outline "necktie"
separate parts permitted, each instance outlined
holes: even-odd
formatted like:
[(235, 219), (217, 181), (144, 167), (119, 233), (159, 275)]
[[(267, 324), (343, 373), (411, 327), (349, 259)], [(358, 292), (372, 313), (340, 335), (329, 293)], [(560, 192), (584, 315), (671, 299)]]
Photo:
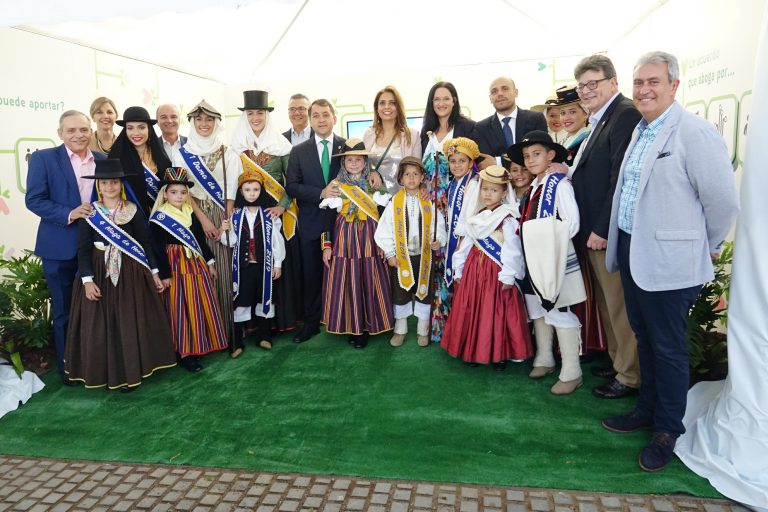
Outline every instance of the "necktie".
[(509, 125), (510, 121), (511, 121), (511, 117), (503, 117), (503, 126), (502, 130), (507, 147), (511, 146), (514, 142), (513, 134)]
[(321, 161), (321, 165), (324, 179), (326, 184), (327, 184), (329, 180), (330, 166), (330, 162), (328, 146), (328, 140), (322, 140), (321, 142), (323, 145), (323, 149)]

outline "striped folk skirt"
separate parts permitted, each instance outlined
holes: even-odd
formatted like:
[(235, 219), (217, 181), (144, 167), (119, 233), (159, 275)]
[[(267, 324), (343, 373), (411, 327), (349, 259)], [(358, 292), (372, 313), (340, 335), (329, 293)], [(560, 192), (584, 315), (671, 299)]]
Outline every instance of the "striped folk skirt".
[(394, 318), (389, 274), (384, 259), (379, 256), (374, 240), (376, 222), (370, 219), (347, 222), (343, 216), (338, 216), (335, 223), (332, 256), (330, 267), (324, 267), (322, 306), (322, 322), (326, 325), (328, 333), (360, 335), (364, 332), (376, 334), (394, 329)]
[[(214, 240), (206, 238), (206, 243), (214, 254), (217, 277), (214, 283), (215, 291), (221, 317), (221, 321), (226, 335), (226, 339), (232, 340), (234, 335), (232, 273), (232, 249), (225, 246), (218, 239)], [(199, 201), (201, 209), (216, 227), (220, 227), (224, 218), (224, 211), (211, 200)]]
[(193, 254), (187, 258), (185, 247), (177, 244), (168, 244), (167, 251), (171, 272), (171, 285), (165, 293), (165, 301), (170, 320), (171, 330), (176, 351), (181, 356), (206, 354), (210, 352), (227, 348), (227, 340), (221, 320), (220, 312), (207, 265), (200, 257)]

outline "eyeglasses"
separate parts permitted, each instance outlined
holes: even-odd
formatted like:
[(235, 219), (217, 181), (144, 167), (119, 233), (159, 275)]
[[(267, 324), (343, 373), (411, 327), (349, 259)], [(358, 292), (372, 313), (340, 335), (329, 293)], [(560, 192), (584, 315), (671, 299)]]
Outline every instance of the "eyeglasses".
[(575, 88), (577, 92), (581, 92), (585, 89), (591, 90), (595, 90), (600, 82), (610, 79), (614, 77), (607, 77), (597, 80), (591, 80), (585, 83), (581, 83), (577, 84), (576, 88)]
[(307, 108), (305, 107), (291, 107), (288, 109), (290, 113), (305, 112), (307, 111)]

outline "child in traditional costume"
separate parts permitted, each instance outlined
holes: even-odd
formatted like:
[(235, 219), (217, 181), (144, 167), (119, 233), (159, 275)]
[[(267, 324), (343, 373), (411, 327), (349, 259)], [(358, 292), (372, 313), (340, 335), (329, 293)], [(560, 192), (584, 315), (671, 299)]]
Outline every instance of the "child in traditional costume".
[(381, 211), (391, 197), (389, 193), (371, 190), (368, 185), (369, 169), (367, 160), (369, 153), (360, 139), (347, 139), (343, 152), (332, 156), (341, 158), (340, 170), (334, 182), (340, 193), (340, 197), (326, 198), (320, 204), (320, 208), (335, 208), (339, 213), (323, 240), (326, 245), (323, 250), (323, 259), (325, 266), (322, 303), (322, 321), (329, 333), (349, 335), (348, 341), (359, 349), (366, 347), (369, 334), (376, 334), (394, 329), (394, 317), (392, 309), (391, 287), (386, 263), (375, 243), (374, 236)]
[(464, 137), (446, 139), (443, 148), (443, 152), (447, 157), (450, 172), (453, 177), (448, 190), (447, 219), (447, 234), (448, 240), (445, 255), (445, 280), (449, 287), (448, 309), (450, 310), (450, 305), (454, 290), (452, 286), (455, 271), (454, 256), (463, 236), (463, 230), (469, 212), (473, 211), (477, 200), (478, 184), (477, 176), (478, 170), (474, 162), (480, 154), (477, 144), (471, 139)]
[(454, 277), (457, 282), (452, 309), (441, 344), (449, 354), (472, 364), (492, 364), (496, 370), (504, 370), (507, 360), (521, 360), (533, 356), (523, 297), (515, 282), (525, 276), (525, 268), (520, 241), (517, 232), (519, 215), (514, 206), (512, 189), (507, 171), (500, 166), (492, 165), (480, 171), (475, 213), (469, 216), (464, 227), (464, 237), (454, 257)]
[(517, 163), (513, 162), (505, 156), (503, 159), (509, 172), (510, 178), (510, 182), (513, 188), (514, 194), (514, 203), (515, 207), (518, 211), (525, 195), (529, 190), (534, 177), (525, 167)]
[(377, 227), (374, 237), (377, 245), (384, 253), (390, 267), (395, 321), (395, 333), (389, 343), (395, 347), (401, 346), (408, 331), (407, 318), (412, 315), (417, 316), (417, 342), (422, 347), (429, 345), (429, 325), (431, 313), (432, 252), (440, 249), (447, 241), (445, 221), (428, 200), (421, 198), (421, 187), (425, 174), (424, 166), (419, 158), (405, 157), (400, 161), (396, 178), (402, 187), (386, 207)]
[(507, 150), (510, 160), (526, 167), (535, 177), (530, 191), (523, 202), (520, 229), (527, 269), (527, 277), (524, 283), (525, 300), (529, 317), (533, 319), (536, 341), (536, 355), (529, 376), (534, 379), (541, 378), (555, 371), (555, 360), (553, 354), (553, 331), (557, 332), (562, 365), (558, 380), (550, 391), (556, 395), (568, 395), (583, 384), (579, 358), (581, 346), (580, 330), (581, 326), (578, 318), (570, 308), (586, 299), (584, 285), (572, 240), (579, 229), (579, 213), (570, 181), (562, 174), (544, 174), (553, 162), (561, 163), (566, 159), (567, 151), (562, 145), (555, 143), (545, 131), (531, 131), (522, 140)]
[(149, 248), (149, 236), (145, 221), (136, 204), (125, 200), (124, 173), (119, 159), (96, 160), (95, 174), (84, 178), (95, 179), (98, 198), (93, 204), (93, 215), (79, 222), (78, 261), (81, 285), (74, 288), (65, 355), (65, 370), (70, 380), (84, 382), (86, 388), (105, 387), (131, 392), (156, 370), (174, 366), (175, 361), (169, 325), (160, 294), (164, 288), (157, 272), (155, 256)]
[(205, 242), (205, 236), (200, 222), (193, 214), (189, 192), (194, 183), (187, 178), (186, 169), (178, 166), (166, 169), (163, 179), (159, 183), (161, 189), (150, 217), (152, 242), (158, 261), (160, 276), (167, 290), (165, 301), (176, 351), (184, 368), (191, 372), (203, 370), (198, 357), (216, 350), (226, 349), (228, 345), (212, 282), (216, 275), (212, 251)]
[(256, 327), (256, 338), (260, 347), (267, 350), (272, 349), (272, 329), (277, 305), (272, 301), (273, 289), (273, 281), (279, 279), (282, 273), (282, 264), (285, 257), (285, 245), (281, 230), (282, 225), (280, 217), (273, 217), (266, 211), (271, 203), (267, 201), (267, 196), (262, 189), (264, 178), (262, 174), (254, 170), (247, 169), (238, 177), (239, 191), (235, 203), (236, 208), (231, 221), (225, 220), (222, 225), (224, 232), (221, 236), (221, 243), (234, 247), (232, 274), (234, 297), (235, 338), (231, 348), (231, 358), (239, 357), (244, 349), (243, 341), (246, 324), (253, 320)]

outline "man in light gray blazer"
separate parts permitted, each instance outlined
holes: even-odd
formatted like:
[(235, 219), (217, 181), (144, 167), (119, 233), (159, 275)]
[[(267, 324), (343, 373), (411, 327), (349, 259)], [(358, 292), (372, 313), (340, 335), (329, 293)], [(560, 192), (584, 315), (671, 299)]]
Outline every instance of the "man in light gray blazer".
[(674, 99), (679, 83), (679, 66), (675, 56), (662, 52), (650, 52), (638, 60), (633, 73), (633, 101), (643, 117), (634, 132), (623, 161), (613, 199), (606, 258), (608, 271), (620, 271), (629, 321), (636, 335), (640, 365), (641, 385), (637, 404), (629, 414), (606, 418), (602, 423), (606, 429), (616, 432), (653, 431), (652, 439), (640, 452), (638, 463), (646, 471), (662, 470), (671, 460), (676, 439), (684, 432), (683, 424), (689, 380), (689, 355), (686, 343), (686, 317), (703, 284), (714, 278), (712, 258), (733, 226), (738, 212), (738, 200), (732, 166), (724, 140), (709, 122), (683, 109)]

